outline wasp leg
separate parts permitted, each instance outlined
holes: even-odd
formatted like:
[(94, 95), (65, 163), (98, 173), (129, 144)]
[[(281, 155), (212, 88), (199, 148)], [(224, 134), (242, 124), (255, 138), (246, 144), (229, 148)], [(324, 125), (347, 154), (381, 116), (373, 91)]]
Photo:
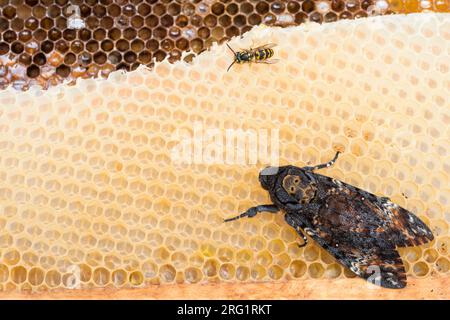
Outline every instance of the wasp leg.
[(302, 168), (302, 169), (310, 171), (312, 171), (329, 167), (333, 165), (336, 161), (340, 153), (341, 152), (337, 151), (334, 158), (330, 161), (326, 163), (321, 164), (314, 166), (307, 166)]
[(279, 212), (279, 211), (278, 207), (272, 204), (268, 205), (261, 205), (254, 207), (249, 208), (248, 210), (241, 214), (232, 218), (226, 219), (225, 218), (224, 222), (234, 221), (232, 220), (237, 220), (244, 217), (250, 217), (248, 218), (254, 217), (257, 213), (262, 212), (266, 212), (275, 213)]

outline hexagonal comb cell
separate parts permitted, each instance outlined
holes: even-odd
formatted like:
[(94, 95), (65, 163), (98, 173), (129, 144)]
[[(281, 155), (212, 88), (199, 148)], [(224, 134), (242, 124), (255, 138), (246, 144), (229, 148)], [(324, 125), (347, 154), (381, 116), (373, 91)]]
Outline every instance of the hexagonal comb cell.
[[(56, 91), (20, 92), (5, 89), (0, 95), (0, 290), (20, 289), (26, 291), (100, 287), (119, 288), (174, 283), (281, 281), (291, 279), (314, 281), (353, 278), (354, 274), (340, 265), (311, 239), (306, 247), (299, 248), (300, 239), (280, 214), (261, 214), (253, 218), (223, 224), (223, 219), (233, 216), (253, 205), (269, 201), (267, 193), (258, 184), (258, 170), (266, 164), (179, 163), (173, 152), (183, 136), (177, 129), (187, 129), (187, 139), (196, 123), (201, 122), (204, 128), (259, 130), (278, 129), (280, 163), (301, 165), (321, 163), (330, 159), (336, 150), (343, 151), (338, 162), (321, 173), (391, 199), (419, 216), (433, 230), (436, 240), (422, 246), (399, 249), (410, 279), (449, 277), (449, 252), (450, 196), (448, 166), (448, 84), (445, 80), (450, 70), (448, 20), (444, 15), (423, 14), (410, 16), (383, 16), (375, 29), (373, 22), (362, 19), (341, 23), (335, 28), (319, 25), (289, 29), (256, 28), (240, 39), (233, 39), (231, 45), (248, 44), (264, 35), (266, 41), (278, 44), (277, 52), (284, 62), (271, 65), (239, 66), (235, 73), (225, 73), (231, 55), (225, 46), (215, 48), (190, 65), (161, 62), (150, 73), (145, 70), (113, 74), (105, 81), (84, 80)], [(115, 39), (103, 38), (80, 41), (79, 32), (60, 35), (75, 38), (66, 46), (73, 55), (57, 53), (47, 56), (38, 50), (25, 49), (23, 59), (31, 63), (24, 71), (34, 79), (42, 73), (42, 66), (51, 65), (60, 77), (66, 76), (78, 61), (87, 64), (115, 58), (118, 64), (146, 57), (133, 51), (132, 47), (146, 47), (148, 42), (134, 39), (121, 45), (116, 43), (134, 35), (132, 29), (109, 29)], [(171, 12), (203, 13), (192, 7), (144, 5), (138, 6), (137, 12), (152, 12), (162, 17)], [(100, 20), (109, 14), (116, 19), (128, 19), (135, 11), (117, 6), (94, 9)], [(254, 10), (247, 6), (243, 8), (217, 2), (213, 8), (216, 13)], [(352, 287), (367, 289), (363, 280), (355, 279)], [(255, 8), (263, 13), (270, 8), (259, 4)], [(106, 47), (108, 51), (90, 50), (91, 46)]]
[[(190, 62), (194, 55), (209, 48), (213, 42), (221, 42), (244, 33), (256, 25), (283, 26), (297, 25), (309, 21), (320, 23), (394, 13), (424, 12), (428, 11), (445, 12), (450, 11), (448, 0), (419, 1), (415, 0), (337, 0), (257, 1), (253, 0), (181, 1), (116, 1), (106, 0), (98, 1), (80, 0), (73, 4), (68, 0), (28, 1), (12, 1), (0, 0), (0, 65), (3, 71), (0, 75), (0, 89), (12, 85), (18, 89), (26, 89), (33, 84), (44, 88), (69, 80), (109, 75), (111, 71), (118, 69), (133, 70), (140, 65), (153, 66), (154, 62), (168, 58), (171, 63), (180, 60), (184, 52), (192, 51), (184, 58)], [(28, 55), (45, 54), (45, 59), (39, 57), (37, 62)]]

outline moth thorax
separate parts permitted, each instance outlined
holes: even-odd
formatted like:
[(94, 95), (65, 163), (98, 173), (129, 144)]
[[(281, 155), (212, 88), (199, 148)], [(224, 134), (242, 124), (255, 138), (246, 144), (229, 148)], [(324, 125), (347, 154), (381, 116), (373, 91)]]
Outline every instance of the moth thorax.
[(286, 175), (283, 180), (282, 185), (284, 189), (290, 196), (294, 198), (300, 203), (309, 203), (314, 197), (316, 192), (316, 188), (315, 184), (311, 183), (312, 182), (303, 183), (301, 177), (296, 175)]

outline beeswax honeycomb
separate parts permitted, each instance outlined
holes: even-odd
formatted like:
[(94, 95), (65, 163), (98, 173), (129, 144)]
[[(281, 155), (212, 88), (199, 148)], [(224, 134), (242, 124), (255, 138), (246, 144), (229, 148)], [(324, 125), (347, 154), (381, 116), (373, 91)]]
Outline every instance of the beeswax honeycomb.
[[(180, 141), (179, 128), (191, 133), (199, 122), (204, 128), (253, 130), (278, 128), (280, 164), (316, 164), (329, 160), (337, 149), (343, 152), (335, 165), (321, 173), (385, 196), (415, 213), (432, 228), (436, 240), (421, 247), (405, 248), (401, 252), (409, 277), (449, 277), (450, 208), (449, 163), (450, 14), (421, 14), (385, 16), (326, 24), (306, 24), (299, 27), (281, 28), (257, 27), (242, 38), (230, 41), (232, 48), (249, 47), (252, 42), (276, 43), (275, 54), (278, 64), (235, 65), (229, 73), (225, 71), (233, 57), (223, 44), (197, 56), (192, 63), (163, 61), (150, 70), (143, 68), (128, 73), (114, 72), (107, 80), (95, 79), (80, 80), (73, 86), (60, 86), (44, 91), (35, 89), (20, 93), (9, 88), (0, 93), (0, 289), (29, 291), (105, 287), (113, 289), (171, 283), (278, 281), (293, 279), (331, 279), (355, 277), (312, 241), (304, 249), (297, 246), (299, 239), (280, 214), (267, 214), (226, 224), (222, 221), (256, 204), (268, 202), (268, 195), (258, 184), (258, 171), (268, 164), (208, 163), (180, 164), (172, 155)], [(354, 279), (356, 285), (366, 285), (362, 279)]]
[(450, 3), (446, 0), (300, 0), (290, 1), (256, 0), (162, 0), (123, 0), (119, 1), (107, 0), (96, 1), (88, 0), (37, 0), (15, 1), (0, 0), (0, 89), (9, 85), (25, 90), (34, 84), (45, 88), (68, 80), (106, 76), (112, 71), (117, 69), (134, 70), (141, 64), (150, 66), (166, 57), (172, 62), (180, 59), (183, 52), (191, 51), (186, 60), (191, 59), (194, 54), (210, 47), (213, 42), (221, 42), (242, 34), (259, 24), (284, 26), (298, 25), (307, 21), (322, 22), (332, 22), (343, 19), (355, 19), (375, 15), (416, 12), (450, 12)]

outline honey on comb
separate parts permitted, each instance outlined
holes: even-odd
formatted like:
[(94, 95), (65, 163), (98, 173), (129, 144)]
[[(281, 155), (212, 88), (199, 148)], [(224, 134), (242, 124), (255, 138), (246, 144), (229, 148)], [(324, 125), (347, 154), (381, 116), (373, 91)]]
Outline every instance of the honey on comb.
[[(408, 278), (449, 277), (449, 225), (450, 197), (448, 167), (448, 88), (449, 52), (448, 14), (422, 14), (394, 15), (285, 29), (259, 27), (230, 42), (231, 46), (249, 46), (258, 39), (277, 44), (276, 53), (282, 60), (272, 65), (239, 66), (226, 74), (226, 69), (232, 57), (224, 44), (193, 59), (192, 64), (161, 62), (152, 70), (140, 69), (127, 73), (113, 72), (108, 79), (83, 79), (73, 86), (18, 92), (11, 88), (0, 92), (0, 290), (40, 291), (67, 288), (121, 288), (182, 283), (262, 281), (285, 281), (291, 279), (334, 279), (355, 277), (336, 263), (329, 254), (311, 241), (305, 248), (298, 248), (299, 239), (294, 230), (285, 224), (282, 215), (263, 214), (244, 223), (222, 223), (223, 218), (270, 199), (258, 181), (258, 171), (271, 163), (245, 164), (180, 164), (172, 158), (172, 148), (178, 143), (177, 128), (191, 129), (200, 121), (205, 128), (241, 129), (278, 129), (280, 165), (306, 166), (328, 161), (337, 150), (342, 151), (338, 163), (320, 173), (387, 197), (420, 217), (432, 230), (437, 240), (419, 247), (400, 249)], [(70, 65), (63, 54), (55, 54), (46, 60), (59, 72), (66, 72)], [(191, 9), (180, 8), (180, 13), (194, 15)], [(115, 49), (110, 52), (121, 57), (124, 52)], [(25, 50), (32, 60), (37, 52)], [(355, 278), (355, 285), (366, 285)]]

